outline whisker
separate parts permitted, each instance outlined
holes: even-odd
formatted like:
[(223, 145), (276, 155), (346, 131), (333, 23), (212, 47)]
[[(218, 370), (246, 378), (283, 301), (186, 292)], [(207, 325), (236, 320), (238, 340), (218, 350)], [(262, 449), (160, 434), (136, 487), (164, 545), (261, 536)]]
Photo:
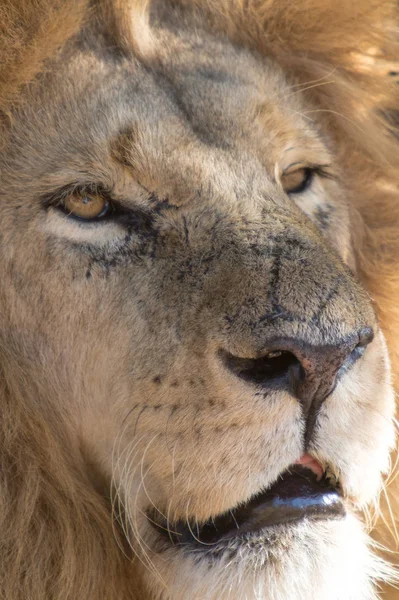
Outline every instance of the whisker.
[(295, 91), (287, 96), (287, 98), (289, 98), (299, 93), (301, 93), (314, 88), (323, 86), (335, 83), (333, 80), (329, 80), (331, 81), (327, 81), (320, 83), (316, 83)]
[(188, 501), (186, 508), (186, 523), (189, 530), (194, 539), (200, 544), (206, 546), (215, 546), (215, 542), (211, 543), (207, 543), (200, 540), (199, 537), (196, 536), (193, 531), (190, 524), (188, 514), (189, 503)]
[[(143, 468), (146, 455), (153, 442), (159, 437), (160, 433), (156, 433), (151, 439), (144, 450), (140, 463), (140, 472), (141, 480), (136, 492), (134, 502), (133, 511), (128, 511), (129, 524), (135, 534), (135, 540), (139, 547), (149, 570), (162, 584), (166, 588), (168, 588), (161, 574), (154, 564), (149, 555), (146, 548), (151, 552), (151, 549), (141, 536), (137, 524), (137, 513), (140, 509), (138, 507), (138, 499), (141, 489), (143, 486), (143, 479), (153, 466), (159, 459), (158, 457), (148, 468), (144, 475)], [(127, 480), (126, 489), (131, 489), (130, 481), (134, 479), (138, 466), (136, 467)]]

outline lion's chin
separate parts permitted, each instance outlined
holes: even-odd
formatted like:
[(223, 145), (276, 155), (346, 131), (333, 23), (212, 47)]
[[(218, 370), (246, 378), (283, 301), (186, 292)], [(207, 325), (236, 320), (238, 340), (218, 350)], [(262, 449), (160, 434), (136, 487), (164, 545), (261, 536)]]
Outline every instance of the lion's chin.
[(232, 541), (236, 545), (245, 544), (260, 537), (264, 540), (268, 539), (267, 534), (272, 532), (275, 527), (291, 524), (304, 520), (323, 520), (342, 519), (346, 513), (339, 484), (330, 478), (327, 472), (321, 472), (310, 464), (297, 463), (281, 474), (277, 481), (268, 488), (254, 495), (247, 501), (219, 515), (214, 516), (202, 524), (188, 520), (179, 520), (172, 523), (159, 514), (150, 513), (150, 521), (164, 539), (174, 546), (182, 546), (187, 550), (191, 549), (204, 551), (216, 546), (222, 551), (223, 545), (231, 547)]
[(152, 532), (158, 536), (159, 545), (155, 542), (154, 551), (151, 556), (151, 565), (158, 571), (160, 579), (154, 578), (150, 571), (144, 576), (149, 598), (158, 598), (162, 600), (251, 600), (377, 600), (374, 585), (375, 579), (390, 579), (389, 567), (373, 556), (368, 545), (368, 540), (361, 523), (349, 508), (344, 518), (314, 519), (310, 517), (286, 524), (267, 527), (255, 533), (227, 538), (218, 543), (209, 545), (194, 543), (176, 545), (152, 528)]

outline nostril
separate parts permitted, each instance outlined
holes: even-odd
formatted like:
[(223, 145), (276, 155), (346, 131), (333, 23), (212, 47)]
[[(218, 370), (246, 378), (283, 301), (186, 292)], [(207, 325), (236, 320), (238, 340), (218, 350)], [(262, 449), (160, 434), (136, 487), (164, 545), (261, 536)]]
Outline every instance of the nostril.
[(266, 354), (262, 357), (254, 359), (237, 357), (227, 352), (223, 352), (224, 356), (224, 361), (227, 367), (236, 375), (250, 382), (259, 384), (285, 377), (294, 365), (299, 365), (299, 361), (293, 353), (283, 350), (273, 350)]

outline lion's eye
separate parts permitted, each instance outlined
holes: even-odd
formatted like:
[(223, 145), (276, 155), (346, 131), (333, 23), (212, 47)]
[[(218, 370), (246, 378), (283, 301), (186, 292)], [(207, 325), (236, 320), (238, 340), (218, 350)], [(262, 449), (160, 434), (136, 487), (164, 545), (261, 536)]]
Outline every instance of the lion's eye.
[(75, 192), (67, 197), (63, 200), (63, 208), (68, 215), (74, 217), (85, 220), (97, 220), (109, 215), (112, 210), (110, 202), (100, 194), (96, 193), (82, 193), (80, 194)]
[(304, 167), (281, 175), (281, 181), (284, 191), (288, 194), (297, 194), (302, 192), (306, 190), (309, 186), (312, 180), (313, 174), (313, 170), (307, 167)]

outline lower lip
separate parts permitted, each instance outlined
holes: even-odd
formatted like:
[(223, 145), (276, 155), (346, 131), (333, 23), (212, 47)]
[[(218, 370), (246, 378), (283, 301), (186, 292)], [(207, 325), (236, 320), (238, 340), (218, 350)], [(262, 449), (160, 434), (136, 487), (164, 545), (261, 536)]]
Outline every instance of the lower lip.
[[(312, 520), (323, 520), (342, 519), (346, 514), (340, 493), (327, 482), (319, 479), (318, 474), (308, 469), (302, 464), (296, 464), (272, 486), (264, 492), (255, 496), (244, 505), (220, 515), (200, 526), (181, 521), (172, 524), (165, 522), (155, 526), (174, 545), (194, 546), (201, 547), (233, 539), (255, 534), (274, 526), (291, 524), (305, 519)], [(151, 522), (157, 522), (156, 516)]]

